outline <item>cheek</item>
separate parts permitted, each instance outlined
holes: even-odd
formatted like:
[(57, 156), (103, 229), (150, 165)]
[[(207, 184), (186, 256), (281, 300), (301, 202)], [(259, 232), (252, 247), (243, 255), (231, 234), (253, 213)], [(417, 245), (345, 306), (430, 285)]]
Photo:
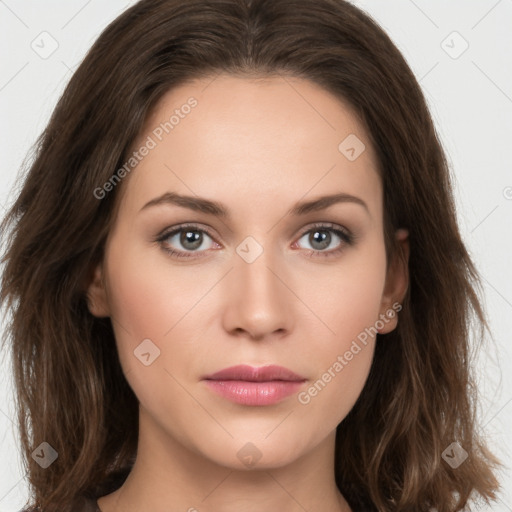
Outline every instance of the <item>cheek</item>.
[[(128, 246), (118, 242), (107, 258), (109, 301), (118, 354), (125, 376), (140, 403), (154, 411), (155, 417), (160, 415), (170, 421), (172, 416), (181, 417), (176, 411), (194, 410), (194, 405), (182, 391), (179, 384), (173, 378), (176, 368), (189, 368), (194, 357), (189, 343), (171, 343), (172, 339), (189, 340), (198, 335), (192, 328), (195, 322), (189, 322), (187, 315), (206, 288), (190, 279), (190, 273), (171, 272), (161, 257), (153, 259), (135, 246), (122, 252), (117, 248)], [(172, 407), (168, 401), (172, 396)]]
[(340, 297), (337, 312), (326, 318), (335, 334), (323, 339), (304, 351), (303, 358), (314, 363), (314, 376), (309, 383), (308, 387), (297, 396), (298, 401), (308, 412), (311, 418), (323, 418), (326, 433), (336, 427), (348, 414), (357, 400), (367, 379), (373, 358), (375, 343), (375, 333), (372, 329), (376, 319), (375, 312), (378, 308), (378, 301), (369, 293), (362, 293), (356, 298), (350, 301)]
[(341, 350), (363, 331), (370, 326), (374, 326), (379, 317), (386, 273), (386, 258), (383, 244), (377, 238), (368, 241), (363, 250), (347, 252), (346, 257), (341, 259), (339, 264), (330, 266), (325, 269), (317, 270), (316, 274), (307, 278), (307, 284), (303, 291), (308, 300), (312, 310), (316, 311), (325, 325), (324, 331), (331, 340), (329, 345)]
[(194, 273), (177, 269), (173, 271), (160, 254), (134, 246), (121, 254), (114, 249), (109, 256), (108, 274), (109, 278), (109, 301), (113, 317), (118, 321), (120, 327), (129, 332), (134, 341), (147, 338), (154, 339), (157, 344), (163, 341), (166, 334), (177, 326), (180, 319), (184, 317), (198, 299), (200, 293), (205, 291), (207, 285), (194, 279)]
[(316, 378), (302, 391), (298, 394), (297, 399), (300, 406), (304, 410), (305, 418), (321, 419), (319, 426), (325, 434), (336, 428), (345, 418), (353, 407), (360, 395), (368, 376), (374, 350), (374, 341), (370, 340), (365, 344), (357, 342), (348, 345), (347, 350), (333, 351), (328, 360), (318, 373)]
[[(126, 375), (135, 380), (144, 374), (146, 381), (157, 368), (161, 371), (168, 366), (168, 341), (172, 335), (186, 338), (191, 333), (184, 332), (187, 322), (180, 322), (195, 301), (192, 282), (183, 278), (183, 273), (176, 272), (171, 275), (163, 263), (151, 259), (134, 245), (124, 244), (118, 239), (111, 247), (107, 260), (109, 302), (113, 327), (120, 360)], [(173, 357), (180, 360), (180, 346), (173, 347)], [(148, 354), (145, 362), (151, 364), (146, 366), (142, 354)], [(119, 247), (127, 248), (120, 252)]]
[(327, 419), (326, 423), (332, 427), (339, 423), (347, 415), (359, 396), (365, 384), (371, 366), (375, 344), (376, 322), (379, 318), (382, 294), (385, 280), (385, 253), (383, 247), (377, 243), (371, 250), (354, 253), (331, 272), (330, 278), (322, 280), (322, 290), (309, 295), (311, 309), (319, 312), (319, 317), (326, 326), (318, 325), (327, 335), (314, 337), (315, 343), (310, 345), (304, 352), (304, 358), (315, 363), (315, 378), (304, 392), (298, 396), (298, 401), (309, 410), (312, 415), (318, 414)]

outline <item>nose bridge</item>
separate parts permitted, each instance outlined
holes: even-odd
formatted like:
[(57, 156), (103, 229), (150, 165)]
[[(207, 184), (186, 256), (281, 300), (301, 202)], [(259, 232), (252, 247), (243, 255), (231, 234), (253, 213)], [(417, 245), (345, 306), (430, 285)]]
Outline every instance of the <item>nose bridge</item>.
[(238, 260), (235, 264), (235, 276), (242, 286), (241, 292), (246, 291), (247, 295), (247, 299), (253, 298), (262, 301), (260, 307), (267, 305), (271, 302), (278, 302), (279, 298), (283, 299), (281, 289), (283, 285), (275, 275), (278, 266), (275, 253), (270, 244), (270, 237), (266, 237), (266, 248), (254, 238), (249, 235), (236, 249)]
[(231, 283), (227, 309), (225, 319), (227, 329), (243, 329), (258, 337), (280, 329), (290, 329), (290, 305), (291, 295), (283, 282), (287, 279), (281, 275), (283, 266), (279, 264), (277, 254), (270, 246), (269, 241), (271, 237), (266, 237), (268, 248), (253, 237), (249, 236), (240, 243), (236, 249), (234, 268), (231, 274)]

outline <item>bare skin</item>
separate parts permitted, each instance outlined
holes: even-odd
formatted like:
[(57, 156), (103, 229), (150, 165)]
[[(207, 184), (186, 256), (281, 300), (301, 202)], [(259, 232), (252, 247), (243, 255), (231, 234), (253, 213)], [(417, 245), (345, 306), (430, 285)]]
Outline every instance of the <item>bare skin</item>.
[[(94, 316), (111, 317), (122, 368), (140, 403), (139, 448), (134, 468), (122, 488), (97, 500), (102, 512), (248, 512), (351, 511), (334, 480), (335, 429), (353, 407), (368, 377), (376, 339), (372, 333), (354, 356), (343, 359), (342, 370), (332, 368), (367, 328), (377, 325), (379, 333), (388, 333), (397, 326), (397, 314), (385, 316), (404, 297), (408, 284), (407, 265), (395, 257), (387, 270), (383, 230), (383, 196), (376, 156), (365, 131), (347, 105), (310, 81), (276, 76), (262, 81), (224, 75), (185, 84), (167, 93), (152, 113), (133, 148), (139, 148), (150, 135), (157, 143), (124, 181), (117, 219), (106, 245), (104, 261), (96, 268), (88, 289), (89, 307)], [(212, 391), (202, 379), (206, 375), (240, 363), (258, 366), (277, 363), (306, 378), (299, 391), (274, 404), (257, 407), (235, 403)], [(142, 207), (167, 191), (221, 202), (231, 216), (223, 218), (170, 203)], [(303, 215), (287, 214), (296, 203), (343, 192), (364, 201), (344, 201)], [(153, 131), (193, 96), (198, 102), (160, 142)], [(185, 223), (198, 224), (192, 230), (202, 242), (198, 247), (180, 233), (155, 241), (163, 231)], [(352, 161), (337, 147), (351, 133), (365, 144), (365, 149)], [(159, 355), (147, 366), (134, 353), (144, 339), (151, 340), (148, 351), (161, 350)], [(395, 233), (407, 261), (409, 250), (406, 230)], [(332, 374), (320, 391), (308, 391), (330, 368)], [(355, 235), (351, 244), (331, 230), (334, 226)], [(238, 451), (245, 448), (256, 462), (249, 466)], [(190, 258), (171, 256), (165, 248), (188, 254)], [(263, 250), (252, 262), (240, 255), (256, 255)]]

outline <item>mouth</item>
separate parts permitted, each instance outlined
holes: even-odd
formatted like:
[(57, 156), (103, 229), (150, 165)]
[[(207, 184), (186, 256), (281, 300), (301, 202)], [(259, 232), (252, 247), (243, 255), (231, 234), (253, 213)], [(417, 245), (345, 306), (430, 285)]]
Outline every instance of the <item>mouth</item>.
[(210, 389), (226, 399), (239, 404), (251, 406), (261, 406), (275, 404), (299, 390), (306, 379), (288, 369), (281, 366), (271, 365), (260, 367), (254, 367), (247, 365), (239, 365), (224, 369), (213, 374), (203, 377), (203, 380)]

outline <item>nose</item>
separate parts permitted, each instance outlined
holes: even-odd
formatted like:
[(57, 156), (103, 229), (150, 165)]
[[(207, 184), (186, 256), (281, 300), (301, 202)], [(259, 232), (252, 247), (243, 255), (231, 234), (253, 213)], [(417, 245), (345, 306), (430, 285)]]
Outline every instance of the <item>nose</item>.
[(295, 317), (293, 313), (299, 302), (293, 292), (293, 285), (291, 275), (283, 266), (277, 263), (277, 259), (272, 256), (270, 251), (265, 250), (251, 263), (235, 253), (234, 257), (234, 267), (225, 280), (223, 311), (222, 316), (224, 329), (232, 335), (240, 336), (259, 341), (269, 338), (284, 337), (292, 331)]

